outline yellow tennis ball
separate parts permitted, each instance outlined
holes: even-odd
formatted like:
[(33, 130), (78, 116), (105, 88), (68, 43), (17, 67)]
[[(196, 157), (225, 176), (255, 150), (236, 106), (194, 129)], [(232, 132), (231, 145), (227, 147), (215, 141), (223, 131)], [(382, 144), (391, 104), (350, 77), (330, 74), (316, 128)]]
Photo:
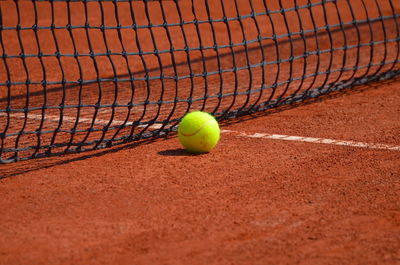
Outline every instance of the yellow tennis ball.
[(211, 115), (205, 112), (198, 111), (194, 111), (184, 116), (178, 127), (178, 136), (180, 143), (184, 146), (186, 150), (196, 153), (203, 153), (208, 152), (216, 146), (219, 140), (220, 136), (220, 129), (218, 123), (215, 118)]

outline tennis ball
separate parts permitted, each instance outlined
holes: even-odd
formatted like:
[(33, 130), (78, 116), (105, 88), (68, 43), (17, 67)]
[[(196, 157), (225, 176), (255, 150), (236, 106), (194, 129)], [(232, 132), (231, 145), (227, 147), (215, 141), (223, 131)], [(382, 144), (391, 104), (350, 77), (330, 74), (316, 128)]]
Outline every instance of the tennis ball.
[(219, 140), (220, 136), (220, 131), (218, 123), (215, 118), (211, 115), (205, 112), (198, 111), (194, 111), (184, 116), (179, 125), (178, 130), (178, 137), (181, 143), (185, 148), (187, 150), (194, 153), (204, 153), (208, 152), (215, 147)]

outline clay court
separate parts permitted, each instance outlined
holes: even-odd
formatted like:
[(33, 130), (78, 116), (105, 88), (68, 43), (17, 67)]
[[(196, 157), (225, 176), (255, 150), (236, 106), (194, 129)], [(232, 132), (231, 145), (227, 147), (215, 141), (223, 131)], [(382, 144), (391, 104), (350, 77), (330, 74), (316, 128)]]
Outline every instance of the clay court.
[[(38, 2), (1, 1), (0, 130), (0, 264), (372, 264), (398, 264), (400, 260), (400, 87), (400, 3), (391, 0), (319, 1), (275, 1), (267, 6), (264, 0), (172, 1), (140, 1)], [(195, 155), (182, 149), (176, 134), (176, 126), (186, 112), (202, 110), (215, 114), (221, 125), (221, 141), (210, 153)]]

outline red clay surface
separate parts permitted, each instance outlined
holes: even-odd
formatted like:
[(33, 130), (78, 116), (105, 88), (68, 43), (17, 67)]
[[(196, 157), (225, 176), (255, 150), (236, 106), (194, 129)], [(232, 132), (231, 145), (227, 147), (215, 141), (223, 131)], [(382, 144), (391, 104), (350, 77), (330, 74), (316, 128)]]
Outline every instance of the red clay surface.
[[(311, 102), (242, 118), (222, 124), (224, 129), (235, 132), (223, 134), (220, 144), (209, 154), (194, 156), (182, 150), (176, 137), (132, 144), (93, 152), (23, 162), (0, 166), (0, 264), (191, 264), (380, 264), (400, 264), (400, 152), (340, 146), (241, 137), (240, 133), (265, 133), (347, 140), (400, 146), (400, 78), (356, 88)], [(346, 35), (347, 46), (383, 41), (383, 26), (392, 42), (373, 45), (375, 55), (370, 58), (370, 48), (366, 45), (360, 47), (360, 66), (395, 59), (397, 54), (397, 19), (383, 23), (370, 23), (374, 36), (366, 25), (360, 26), (361, 37), (350, 27)], [(393, 11), (387, 1), (339, 1), (343, 22), (351, 22), (349, 3), (354, 6), (357, 20), (365, 20), (367, 16), (380, 17), (376, 4), (381, 3), (382, 17), (400, 12), (397, 4)], [(274, 14), (277, 35), (301, 31), (294, 11), (288, 14), (289, 28), (285, 27), (281, 14)], [(334, 52), (332, 69), (354, 68), (358, 49), (347, 50), (347, 65), (342, 65), (342, 51)], [(282, 63), (279, 80), (274, 80), (276, 65), (265, 68), (267, 84), (289, 80), (289, 62)], [(327, 34), (319, 34), (320, 50), (344, 46), (344, 40), (340, 30), (333, 33), (334, 43), (330, 44)], [(299, 38), (292, 52), (288, 41), (279, 44), (281, 60), (303, 53), (305, 48)], [(39, 82), (44, 78), (37, 58), (26, 58), (31, 81)], [(20, 58), (7, 60), (12, 69), (12, 82), (26, 80)], [(22, 26), (29, 27), (34, 23), (34, 10), (29, 2), (21, 3)], [(5, 50), (9, 55), (19, 55), (16, 31), (4, 32), (4, 38), (8, 40)], [(84, 25), (83, 3), (71, 3), (73, 25)], [(43, 53), (55, 53), (54, 41), (49, 30), (41, 32)], [(170, 58), (162, 55), (164, 65), (150, 64), (153, 75), (172, 73)], [(60, 71), (54, 58), (46, 62), (48, 81), (60, 80)], [(293, 63), (293, 76), (302, 77), (303, 63), (315, 67), (317, 58), (311, 57)], [(71, 40), (66, 31), (61, 31), (58, 37), (61, 51), (68, 54), (73, 52)], [(37, 53), (33, 32), (22, 32), (27, 55)], [(66, 57), (62, 60), (69, 80), (78, 80), (74, 59)], [(319, 57), (321, 68), (307, 67), (307, 74), (327, 70), (331, 53), (326, 52)], [(74, 30), (79, 53), (88, 53), (84, 30)], [(13, 106), (21, 108), (26, 87), (12, 88)], [(85, 80), (96, 79), (90, 58), (81, 59)], [(95, 52), (104, 52), (103, 35), (94, 29), (91, 33)], [(66, 4), (57, 3), (56, 9), (56, 25), (66, 25)], [(42, 85), (32, 86), (31, 105), (43, 104)], [(48, 26), (51, 21), (48, 3), (37, 4), (44, 7), (39, 12), (43, 19), (38, 21), (39, 26)], [(111, 66), (104, 56), (98, 59), (101, 77), (113, 75)], [(48, 95), (48, 105), (59, 106), (61, 89), (52, 87)], [(88, 3), (93, 25), (100, 25), (99, 3)], [(108, 43), (113, 51), (120, 52), (121, 48), (115, 31), (110, 30), (107, 36)], [(272, 39), (263, 43), (270, 62), (278, 59)], [(242, 71), (239, 76), (239, 92), (249, 89), (248, 72)], [(83, 102), (94, 104), (98, 98), (97, 92), (86, 87)], [(113, 86), (103, 86), (103, 104), (113, 102)], [(131, 24), (126, 3), (119, 3), (123, 26)], [(220, 44), (228, 44), (223, 23), (215, 23)], [(155, 31), (160, 50), (170, 48), (163, 31)], [(114, 25), (112, 3), (104, 3), (107, 25)], [(293, 6), (294, 1), (270, 1), (272, 10)], [(138, 71), (139, 77), (144, 73), (137, 55), (132, 57), (129, 67)], [(337, 24), (339, 20), (332, 5), (327, 7), (329, 25)], [(115, 58), (117, 75), (127, 75), (126, 66), (121, 58)], [(322, 7), (313, 10), (317, 26), (325, 26)], [(144, 30), (139, 37), (145, 49), (154, 50), (148, 35)], [(272, 30), (266, 18), (260, 17), (259, 23), (266, 36), (271, 36)], [(3, 18), (4, 25), (15, 26), (17, 16), (15, 10)], [(303, 10), (300, 14), (305, 29), (311, 29), (309, 10)], [(238, 24), (232, 22), (233, 41), (237, 43), (242, 40)], [(349, 78), (353, 71), (331, 73), (329, 80)], [(198, 77), (194, 98), (204, 95), (203, 78)], [(118, 100), (126, 101), (132, 91), (121, 85)], [(76, 89), (70, 89), (65, 102), (77, 105)], [(181, 76), (188, 71), (185, 56), (181, 52), (179, 69)], [(143, 99), (146, 86), (138, 81), (136, 101)], [(159, 9), (152, 9), (152, 23), (163, 23)], [(8, 133), (18, 131), (23, 120), (15, 117)], [(206, 64), (209, 71), (217, 69), (214, 51)], [(236, 67), (247, 64), (243, 51), (237, 53)], [(371, 74), (380, 67), (358, 69), (356, 76)], [(260, 52), (254, 49), (249, 53), (252, 64), (260, 60)], [(254, 68), (254, 86), (260, 85), (262, 73)], [(122, 31), (127, 43), (134, 42), (132, 31)], [(14, 1), (2, 2), (2, 10), (13, 10)], [(35, 131), (40, 120), (32, 119), (26, 129)], [(233, 1), (226, 1), (229, 17), (234, 16)], [(314, 38), (307, 38), (308, 50), (316, 50)], [(193, 65), (195, 74), (204, 71), (199, 60)], [(232, 92), (233, 82), (224, 82), (224, 93)], [(181, 36), (173, 39), (174, 47), (184, 47)], [(159, 90), (152, 90), (151, 102), (160, 100)], [(213, 16), (221, 17), (220, 7), (211, 5)], [(222, 61), (225, 69), (233, 66), (229, 55)], [(186, 102), (174, 114), (177, 118), (186, 111)], [(138, 21), (146, 21), (143, 9), (138, 9)], [(263, 1), (254, 1), (256, 10), (264, 10)], [(206, 46), (212, 46), (213, 42), (210, 35), (202, 40)], [(257, 31), (246, 30), (249, 39), (257, 38)], [(166, 89), (164, 100), (173, 99), (175, 95)], [(54, 131), (56, 118), (44, 124)], [(73, 120), (77, 114), (72, 110), (63, 114)], [(235, 108), (242, 105), (247, 97), (237, 98)], [(94, 110), (86, 110), (81, 117), (91, 118)], [(153, 119), (154, 109), (146, 114), (144, 121)], [(255, 28), (250, 19), (243, 22), (246, 28)], [(172, 105), (163, 105), (162, 115), (167, 114)], [(106, 111), (97, 117), (106, 121), (110, 113)], [(198, 47), (195, 37), (189, 39), (189, 46)], [(181, 89), (179, 97), (185, 98), (190, 90)], [(117, 111), (119, 120), (127, 115), (123, 109)], [(321, 75), (314, 86), (322, 85), (325, 75)], [(195, 35), (194, 27), (188, 27), (186, 35)], [(2, 89), (0, 99), (8, 98), (8, 91)], [(207, 110), (212, 110), (216, 101), (209, 100)], [(219, 107), (226, 107), (232, 98), (228, 97)], [(200, 19), (206, 19), (204, 10), (198, 10)], [(136, 45), (129, 45), (128, 52), (136, 52)], [(297, 88), (299, 82), (292, 82), (289, 91)], [(193, 20), (191, 13), (183, 14), (186, 20)], [(3, 65), (0, 78), (7, 79)], [(369, 7), (370, 14), (366, 13), (361, 3)], [(240, 7), (248, 14), (250, 8), (245, 5)], [(308, 4), (306, 0), (298, 0), (297, 5)], [(171, 13), (170, 19), (177, 20), (176, 13)], [(302, 89), (306, 88), (312, 78), (308, 78)], [(214, 85), (219, 83), (210, 77), (209, 82)], [(62, 124), (71, 130), (71, 122)], [(8, 103), (8, 99), (0, 102), (3, 107)], [(281, 85), (277, 93), (281, 93), (285, 86)], [(190, 1), (180, 3), (190, 7)], [(166, 9), (172, 2), (165, 1)], [(192, 59), (200, 58), (195, 52)], [(131, 121), (139, 118), (132, 114)], [(88, 123), (79, 125), (87, 129)]]
[[(0, 264), (295, 264), (400, 264), (400, 207), (399, 196), (400, 152), (328, 145), (240, 137), (236, 134), (223, 134), (220, 145), (208, 155), (192, 156), (181, 150), (176, 137), (134, 146), (55, 158), (37, 160), (0, 166), (3, 177), (0, 181)], [(294, 108), (243, 119), (222, 128), (247, 133), (272, 133), (400, 145), (400, 79), (383, 83), (376, 83)]]

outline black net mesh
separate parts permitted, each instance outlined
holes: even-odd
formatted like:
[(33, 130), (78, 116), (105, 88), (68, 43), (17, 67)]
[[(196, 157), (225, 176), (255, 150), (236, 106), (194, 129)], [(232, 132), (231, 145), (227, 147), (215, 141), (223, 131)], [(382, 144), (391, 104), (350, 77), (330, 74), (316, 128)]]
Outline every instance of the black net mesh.
[(396, 0), (217, 0), (118, 0), (51, 0), (7, 0), (0, 3), (0, 162), (9, 162), (38, 157), (95, 149), (166, 134), (174, 128), (185, 113), (194, 110), (208, 111), (220, 120), (296, 102), (371, 81), (394, 77), (399, 74), (400, 34), (400, 1)]

